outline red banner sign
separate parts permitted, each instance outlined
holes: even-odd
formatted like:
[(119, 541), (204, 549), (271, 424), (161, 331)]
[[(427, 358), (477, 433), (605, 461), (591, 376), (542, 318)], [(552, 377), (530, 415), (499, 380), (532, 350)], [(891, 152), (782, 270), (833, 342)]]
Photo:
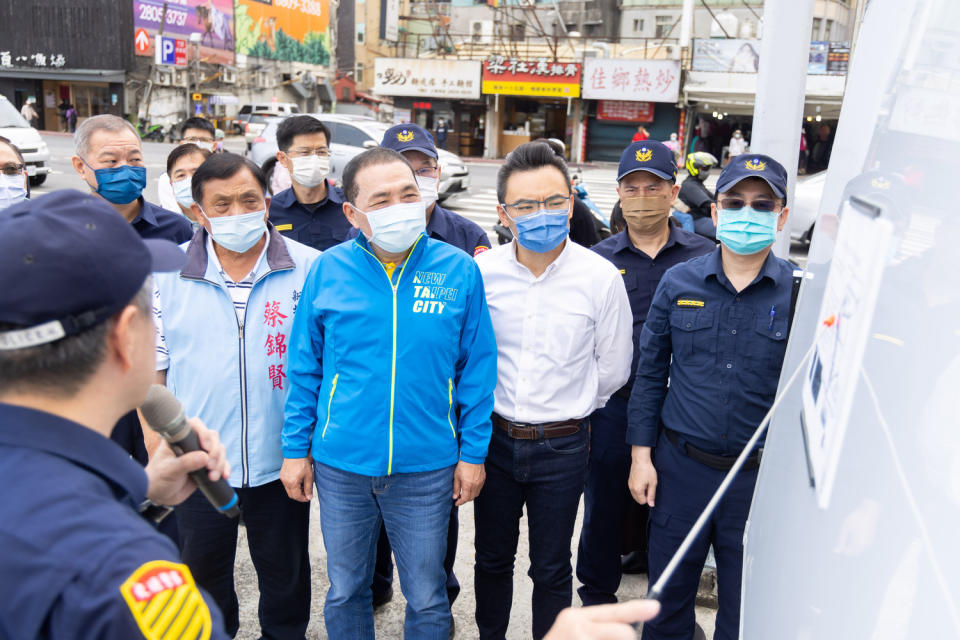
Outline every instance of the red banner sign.
[(599, 100), (597, 110), (597, 120), (604, 120), (638, 122), (652, 122), (654, 119), (654, 103), (642, 101), (623, 101)]

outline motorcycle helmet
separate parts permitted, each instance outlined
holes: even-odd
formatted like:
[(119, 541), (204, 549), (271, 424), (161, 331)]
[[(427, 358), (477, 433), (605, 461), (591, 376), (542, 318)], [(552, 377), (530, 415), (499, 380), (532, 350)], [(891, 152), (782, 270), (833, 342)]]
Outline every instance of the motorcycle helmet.
[(701, 151), (688, 154), (686, 161), (685, 167), (689, 175), (697, 178), (702, 181), (705, 180), (710, 168), (719, 164), (717, 159), (711, 153)]

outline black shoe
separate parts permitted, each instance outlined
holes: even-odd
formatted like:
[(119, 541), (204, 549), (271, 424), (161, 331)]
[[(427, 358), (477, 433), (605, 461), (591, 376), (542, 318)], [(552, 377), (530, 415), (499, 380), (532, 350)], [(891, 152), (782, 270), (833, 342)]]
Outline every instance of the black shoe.
[(627, 574), (646, 574), (648, 571), (648, 565), (646, 555), (640, 552), (635, 551), (621, 557), (621, 565), (622, 573)]
[(455, 638), (455, 628), (456, 630), (455, 620), (451, 613), (449, 632), (449, 639), (452, 640)]
[(376, 610), (382, 607), (392, 601), (394, 593), (392, 587), (389, 587), (386, 591), (378, 595), (374, 595), (372, 605), (373, 603), (373, 609)]

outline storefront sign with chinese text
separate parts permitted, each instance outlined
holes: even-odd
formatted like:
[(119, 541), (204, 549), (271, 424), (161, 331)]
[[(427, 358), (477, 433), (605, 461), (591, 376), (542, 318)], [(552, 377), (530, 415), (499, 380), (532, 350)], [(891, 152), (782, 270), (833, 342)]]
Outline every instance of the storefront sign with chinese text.
[(375, 63), (375, 77), (374, 92), (380, 95), (398, 96), (476, 99), (480, 97), (480, 61), (444, 60), (426, 60), (399, 58), (376, 58)]
[(680, 61), (662, 60), (605, 59), (588, 59), (585, 64), (583, 88), (583, 97), (587, 99), (610, 100), (645, 101), (675, 103), (678, 99), (680, 80)]
[(645, 122), (653, 122), (654, 118), (654, 103), (646, 101), (639, 102), (635, 101), (599, 100), (597, 110), (597, 119), (608, 121)]
[(493, 56), (483, 62), (482, 93), (492, 94), (572, 98), (580, 96), (581, 67), (580, 63), (550, 62), (544, 59), (530, 60)]

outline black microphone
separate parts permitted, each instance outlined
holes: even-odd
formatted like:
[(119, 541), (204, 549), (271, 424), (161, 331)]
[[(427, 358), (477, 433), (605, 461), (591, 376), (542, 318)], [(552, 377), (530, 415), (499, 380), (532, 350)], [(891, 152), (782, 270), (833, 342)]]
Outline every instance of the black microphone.
[[(196, 433), (187, 422), (182, 405), (178, 400), (165, 386), (153, 384), (141, 408), (144, 417), (150, 427), (165, 439), (177, 456), (190, 452), (203, 450), (200, 444)], [(237, 517), (240, 513), (237, 496), (233, 488), (222, 478), (215, 482), (210, 480), (206, 468), (189, 473), (201, 491), (215, 508), (228, 517)]]

